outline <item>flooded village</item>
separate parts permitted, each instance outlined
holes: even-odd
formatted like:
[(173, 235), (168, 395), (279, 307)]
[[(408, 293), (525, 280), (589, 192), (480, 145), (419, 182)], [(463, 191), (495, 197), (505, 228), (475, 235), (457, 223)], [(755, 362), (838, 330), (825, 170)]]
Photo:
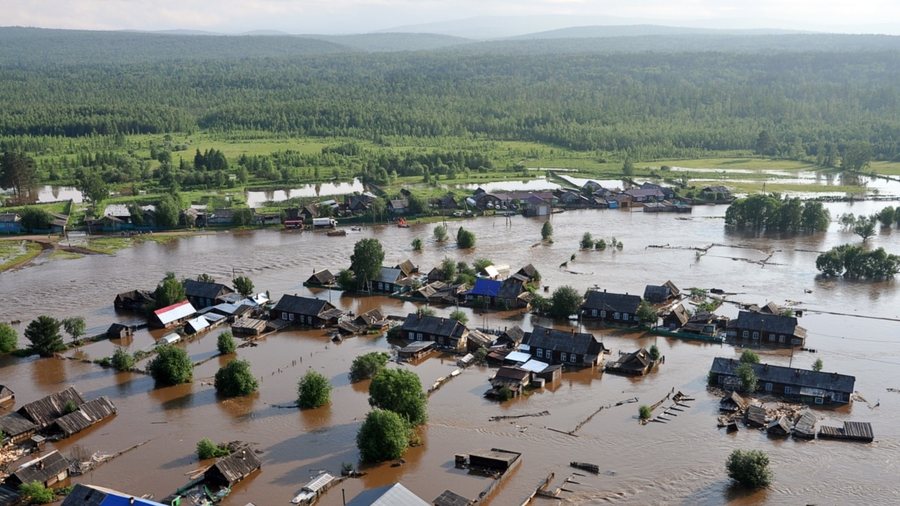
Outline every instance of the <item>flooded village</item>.
[[(37, 479), (48, 485), (85, 483), (170, 503), (197, 484), (222, 490), (222, 504), (370, 504), (379, 497), (411, 504), (759, 503), (880, 503), (897, 501), (893, 478), (900, 469), (898, 342), (900, 295), (894, 281), (854, 282), (817, 277), (817, 254), (857, 238), (834, 222), (823, 234), (758, 237), (728, 230), (723, 221), (730, 195), (726, 187), (708, 186), (697, 199), (685, 200), (652, 183), (617, 192), (584, 183), (585, 191), (475, 191), (461, 202), (432, 202), (447, 209), (447, 222), (406, 223), (403, 198), (388, 202), (398, 219), (389, 224), (342, 223), (341, 213), (366, 204), (365, 192), (308, 206), (278, 218), (283, 228), (202, 233), (163, 243), (146, 242), (115, 253), (56, 261), (43, 260), (0, 275), (0, 321), (16, 321), (19, 333), (38, 315), (85, 317), (90, 340), (51, 358), (0, 356), (0, 378), (7, 485)], [(355, 436), (369, 410), (369, 380), (349, 381), (352, 359), (374, 350), (390, 354), (389, 367), (415, 372), (427, 393), (427, 420), (404, 457), (375, 465), (361, 464)], [(754, 492), (732, 487), (722, 467), (734, 448), (762, 449), (770, 455), (774, 486)], [(362, 239), (377, 239), (385, 253), (378, 277), (356, 292), (339, 289), (338, 277)], [(162, 388), (145, 371), (161, 343), (185, 349), (193, 363), (193, 382)], [(213, 377), (234, 356), (248, 361), (260, 388), (246, 397), (217, 397)], [(296, 408), (297, 380), (311, 369), (325, 375), (333, 387), (330, 403), (315, 409)], [(185, 280), (186, 300), (146, 314), (155, 286), (168, 271)], [(580, 299), (570, 315), (551, 319), (538, 307), (565, 285), (574, 288)], [(758, 355), (756, 392), (741, 394), (739, 368), (746, 349)], [(824, 203), (832, 215), (874, 213), (887, 204), (867, 200)], [(199, 461), (194, 448), (201, 439), (237, 443), (229, 457)], [(120, 346), (138, 357), (133, 371), (119, 372), (100, 363)], [(870, 241), (891, 251), (900, 249), (898, 230), (882, 229)], [(228, 330), (238, 339), (236, 354), (220, 355), (216, 337)], [(128, 218), (107, 213), (98, 227), (118, 234)], [(469, 281), (446, 275), (447, 259), (456, 271), (462, 261), (476, 273)], [(453, 238), (461, 226), (475, 235), (474, 248), (458, 248)], [(239, 276), (253, 280), (253, 293), (237, 295), (231, 281)], [(445, 225), (451, 238), (439, 243), (432, 230)], [(195, 207), (195, 218), (212, 219), (216, 213)], [(606, 247), (584, 247), (585, 232)], [(542, 226), (552, 224), (552, 240), (542, 240)]]

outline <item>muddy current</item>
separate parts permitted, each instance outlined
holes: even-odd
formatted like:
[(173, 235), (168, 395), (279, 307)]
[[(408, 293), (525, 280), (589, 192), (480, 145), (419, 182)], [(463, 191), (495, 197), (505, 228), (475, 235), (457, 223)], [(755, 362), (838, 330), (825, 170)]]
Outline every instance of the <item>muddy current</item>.
[[(740, 302), (794, 304), (805, 310), (800, 324), (808, 329), (807, 346), (817, 351), (759, 350), (764, 362), (808, 368), (819, 357), (826, 370), (856, 376), (856, 389), (865, 399), (836, 410), (815, 410), (821, 418), (872, 422), (877, 440), (870, 444), (772, 439), (754, 429), (727, 434), (715, 426), (719, 400), (705, 390), (706, 376), (714, 356), (736, 357), (741, 351), (729, 345), (699, 343), (593, 327), (613, 356), (655, 343), (667, 360), (656, 372), (641, 378), (620, 377), (591, 370), (564, 373), (561, 383), (501, 405), (483, 398), (492, 369), (473, 366), (431, 395), (421, 445), (407, 451), (402, 464), (364, 467), (365, 477), (347, 480), (329, 492), (319, 504), (341, 505), (342, 488), (348, 500), (364, 489), (399, 481), (428, 502), (447, 489), (474, 499), (490, 482), (453, 468), (454, 454), (493, 447), (523, 452), (523, 461), (487, 500), (496, 505), (520, 504), (550, 472), (556, 473), (554, 487), (571, 474), (570, 461), (597, 463), (601, 474), (578, 477), (557, 500), (538, 499), (535, 504), (759, 504), (897, 504), (900, 499), (896, 478), (900, 472), (900, 395), (887, 389), (900, 387), (900, 292), (896, 282), (860, 283), (816, 278), (815, 255), (836, 245), (860, 240), (834, 224), (827, 233), (791, 238), (758, 238), (724, 231), (724, 206), (697, 207), (691, 215), (651, 214), (638, 211), (572, 211), (552, 216), (554, 243), (540, 244), (541, 219), (491, 217), (448, 224), (452, 235), (461, 224), (478, 236), (475, 250), (464, 251), (432, 241), (432, 225), (366, 227), (342, 237), (271, 230), (189, 236), (166, 244), (144, 243), (111, 256), (99, 255), (63, 260), (40, 259), (35, 265), (0, 275), (0, 320), (27, 322), (41, 314), (85, 317), (91, 334), (102, 332), (112, 321), (138, 323), (138, 318), (113, 311), (115, 293), (137, 288), (152, 289), (167, 270), (188, 278), (205, 272), (226, 283), (234, 273), (251, 277), (258, 290), (268, 290), (275, 299), (286, 293), (318, 296), (354, 313), (377, 307), (388, 314), (405, 315), (417, 305), (385, 297), (344, 298), (339, 292), (306, 289), (301, 284), (314, 270), (345, 267), (357, 239), (378, 237), (392, 266), (408, 257), (425, 272), (446, 256), (470, 262), (483, 257), (515, 269), (533, 263), (551, 290), (562, 285), (642, 294), (645, 285), (672, 281), (680, 287), (720, 288)], [(0, 382), (15, 391), (18, 405), (74, 384), (87, 400), (105, 394), (118, 406), (118, 415), (54, 446), (65, 454), (119, 451), (147, 440), (145, 444), (74, 480), (162, 498), (187, 482), (189, 475), (209, 462), (198, 462), (194, 450), (198, 439), (251, 442), (261, 453), (262, 471), (236, 486), (224, 504), (284, 505), (318, 471), (340, 472), (342, 462), (358, 463), (355, 434), (368, 409), (366, 382), (351, 384), (346, 376), (352, 359), (361, 353), (392, 348), (384, 337), (356, 337), (335, 345), (322, 330), (281, 332), (237, 352), (251, 363), (261, 388), (247, 398), (220, 400), (213, 391), (212, 376), (227, 359), (214, 357), (219, 329), (183, 345), (198, 365), (191, 384), (156, 389), (148, 375), (120, 373), (74, 359), (110, 356), (116, 344), (135, 350), (150, 348), (161, 333), (142, 331), (126, 342), (101, 341), (68, 353), (71, 359), (0, 358)], [(768, 451), (775, 479), (770, 489), (751, 493), (732, 487), (723, 467), (727, 456), (735, 447)], [(696, 398), (691, 407), (665, 424), (638, 425), (636, 403), (605, 409), (572, 436), (549, 429), (569, 431), (599, 407), (634, 397), (651, 405), (674, 388)], [(323, 373), (334, 385), (330, 406), (306, 411), (285, 407), (295, 401), (298, 378), (311, 368)], [(553, 323), (521, 312), (466, 312), (472, 326), (498, 328)], [(426, 386), (456, 368), (453, 358), (434, 356), (418, 365), (390, 365), (413, 370)], [(583, 233), (624, 242), (622, 251), (580, 252), (577, 245)], [(900, 253), (900, 231), (883, 229), (869, 243)], [(875, 212), (884, 203), (828, 204), (832, 214)], [(549, 416), (489, 422), (491, 416), (544, 412)], [(415, 236), (425, 239), (425, 251), (413, 253), (410, 243)], [(738, 308), (726, 303), (719, 312), (735, 317)], [(703, 255), (689, 248), (716, 244)], [(440, 315), (456, 308), (435, 308)]]

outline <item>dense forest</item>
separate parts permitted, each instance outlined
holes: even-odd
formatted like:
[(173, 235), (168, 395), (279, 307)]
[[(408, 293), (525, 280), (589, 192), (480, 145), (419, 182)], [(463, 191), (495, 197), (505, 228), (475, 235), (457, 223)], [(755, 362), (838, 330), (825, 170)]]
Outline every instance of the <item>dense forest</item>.
[[(763, 42), (752, 37), (731, 38), (734, 50), (709, 51), (720, 45), (708, 36), (677, 36), (684, 49), (664, 52), (664, 36), (479, 43), (424, 51), (368, 52), (335, 42), (298, 37), (210, 37), (0, 28), (0, 133), (6, 150), (28, 142), (27, 136), (82, 136), (102, 134), (261, 130), (290, 135), (350, 137), (380, 142), (384, 136), (433, 137), (449, 136), (534, 141), (575, 149), (627, 153), (639, 160), (675, 156), (687, 150), (764, 150), (766, 155), (791, 158), (823, 156), (823, 150), (841, 151), (853, 141), (865, 141), (875, 159), (900, 160), (900, 43), (895, 37), (766, 35), (786, 47), (765, 52)], [(766, 146), (759, 147), (761, 132), (765, 132)], [(792, 40), (800, 50), (789, 51)]]

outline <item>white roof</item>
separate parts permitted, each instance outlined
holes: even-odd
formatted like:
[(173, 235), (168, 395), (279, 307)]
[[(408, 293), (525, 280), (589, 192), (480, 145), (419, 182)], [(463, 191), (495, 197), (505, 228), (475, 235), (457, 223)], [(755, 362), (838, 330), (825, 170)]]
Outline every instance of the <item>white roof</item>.
[(226, 316), (220, 314), (214, 313), (208, 313), (210, 314), (205, 314), (204, 316), (209, 323), (213, 323), (221, 320), (227, 318)]
[(208, 327), (209, 323), (205, 316), (199, 316), (195, 318), (187, 321), (185, 325), (192, 327), (195, 331), (199, 331)]
[(530, 352), (530, 345), (522, 343), (518, 346), (518, 350), (524, 352)]
[(114, 216), (118, 217), (121, 216), (130, 217), (131, 215), (130, 211), (126, 205), (122, 204), (111, 204), (105, 207), (104, 216)]
[(530, 354), (517, 351), (509, 353), (505, 358), (505, 360), (524, 363), (532, 359)]
[(539, 373), (545, 370), (549, 365), (549, 364), (539, 361), (532, 359), (518, 367), (522, 369), (531, 372)]
[(324, 473), (316, 478), (305, 486), (304, 485), (304, 489), (309, 491), (316, 492), (324, 487), (333, 480), (334, 480), (334, 476), (328, 473)]
[(494, 266), (490, 265), (486, 267), (485, 266), (484, 271), (489, 277), (494, 278), (499, 277), (500, 273), (498, 269)]
[(196, 310), (189, 301), (183, 301), (183, 302), (160, 309), (154, 312), (154, 313), (163, 325), (168, 325), (168, 324), (196, 313)]
[(177, 342), (181, 339), (181, 336), (175, 333), (171, 333), (164, 336), (160, 339), (157, 344), (173, 344)]

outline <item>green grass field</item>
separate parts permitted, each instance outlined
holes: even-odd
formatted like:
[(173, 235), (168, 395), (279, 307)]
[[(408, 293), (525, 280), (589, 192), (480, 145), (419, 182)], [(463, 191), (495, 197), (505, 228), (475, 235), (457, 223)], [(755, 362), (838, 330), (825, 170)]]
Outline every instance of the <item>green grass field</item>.
[(37, 243), (29, 241), (4, 240), (0, 242), (0, 272), (10, 269), (23, 264), (38, 256), (42, 250), (41, 246)]

